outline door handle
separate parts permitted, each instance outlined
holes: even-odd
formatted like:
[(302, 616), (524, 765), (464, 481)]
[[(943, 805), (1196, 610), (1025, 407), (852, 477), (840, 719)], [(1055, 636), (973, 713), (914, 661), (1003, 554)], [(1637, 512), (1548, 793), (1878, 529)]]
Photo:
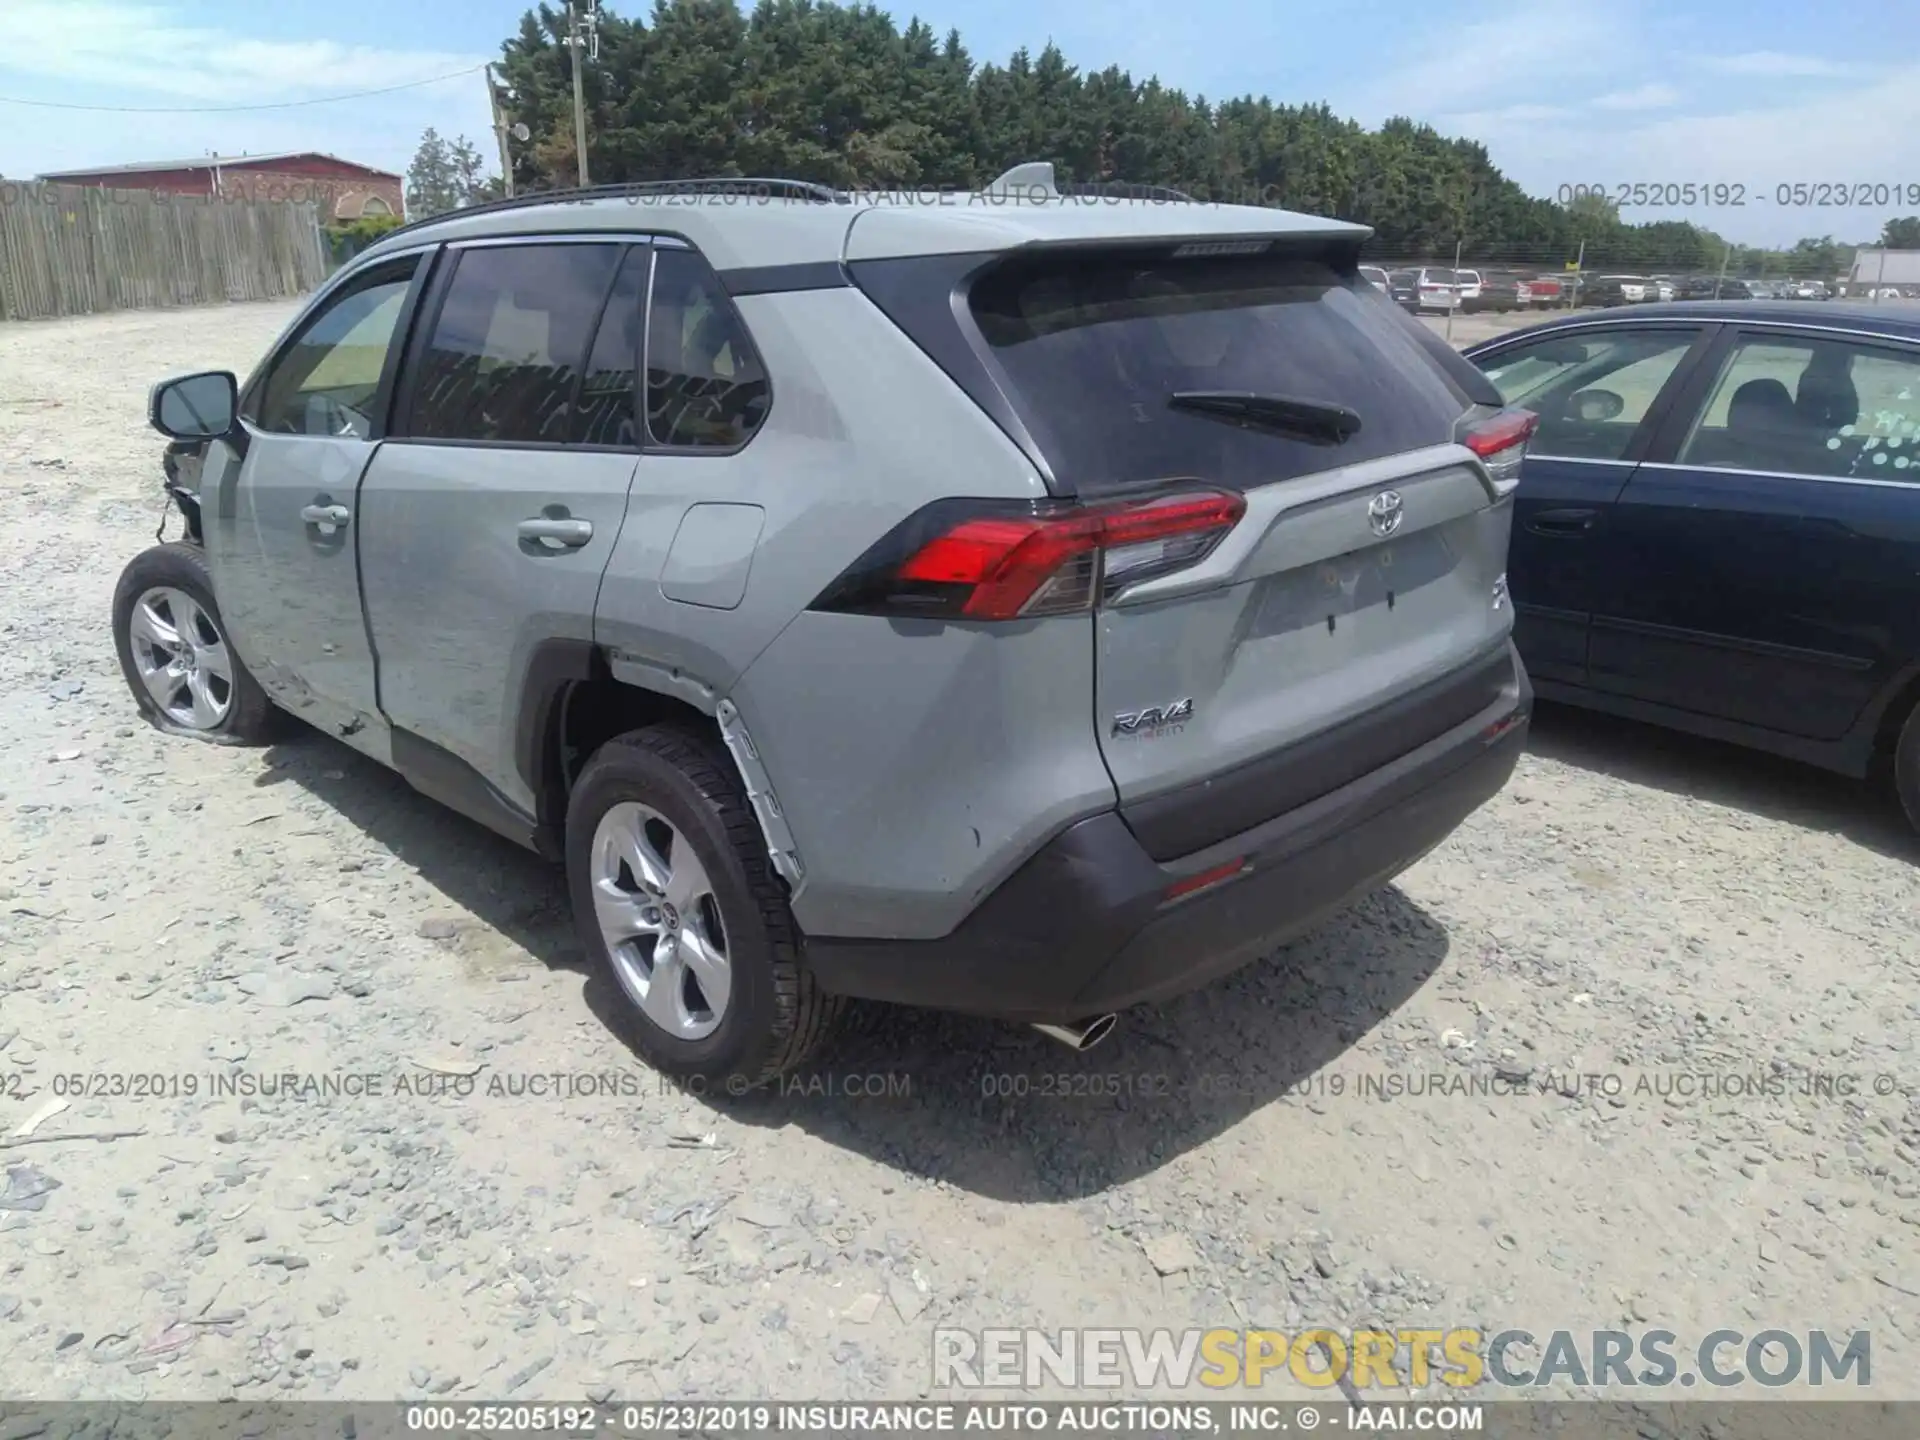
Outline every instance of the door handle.
[(520, 521), (517, 530), (521, 539), (555, 547), (577, 548), (588, 543), (593, 536), (593, 526), (587, 519), (543, 516)]
[(1599, 517), (1597, 509), (1571, 508), (1537, 512), (1525, 521), (1525, 527), (1531, 532), (1546, 536), (1576, 536), (1591, 532)]
[(304, 506), (300, 513), (302, 519), (307, 525), (343, 527), (350, 519), (350, 511), (345, 505), (316, 503)]

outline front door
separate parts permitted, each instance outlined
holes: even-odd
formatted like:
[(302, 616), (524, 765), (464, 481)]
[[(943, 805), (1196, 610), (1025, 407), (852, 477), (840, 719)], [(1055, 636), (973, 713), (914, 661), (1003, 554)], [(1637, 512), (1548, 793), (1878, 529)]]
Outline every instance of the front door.
[(1831, 741), (1847, 734), (1907, 656), (1920, 558), (1920, 349), (1856, 338), (1755, 328), (1730, 335), (1709, 382), (1687, 387), (1695, 402), (1676, 409), (1616, 505), (1602, 556), (1609, 592), (1596, 604), (1590, 658), (1594, 688), (1805, 738)]
[(1550, 335), (1475, 357), (1508, 404), (1534, 410), (1540, 418), (1517, 492), (1507, 572), (1515, 609), (1515, 641), (1533, 678), (1575, 685), (1586, 684), (1588, 633), (1599, 582), (1596, 565), (1610, 510), (1644, 447), (1648, 419), (1702, 333), (1697, 327), (1606, 328)]
[(379, 444), (395, 346), (413, 302), (422, 255), (410, 255), (370, 267), (339, 284), (293, 331), (247, 391), (235, 437), (209, 446), (201, 477), (204, 533), (214, 580), (237, 651), (270, 696), (285, 709), (383, 758), (384, 731), (376, 701), (374, 661), (361, 609), (356, 537), (360, 482)]
[(394, 434), (371, 463), (362, 498), (361, 558), (368, 623), (379, 658), (381, 703), (395, 730), (396, 762), (416, 785), (474, 814), (474, 800), (530, 818), (538, 807), (515, 746), (527, 670), (544, 645), (590, 644), (601, 577), (621, 527), (639, 451), (636, 400), (649, 246), (604, 236), (592, 241), (549, 240), (452, 245), (426, 299), (402, 378)]

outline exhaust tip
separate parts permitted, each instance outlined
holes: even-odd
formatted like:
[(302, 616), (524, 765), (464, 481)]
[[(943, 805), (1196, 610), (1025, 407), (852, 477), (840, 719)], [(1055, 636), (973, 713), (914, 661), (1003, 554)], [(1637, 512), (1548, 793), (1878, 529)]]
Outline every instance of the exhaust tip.
[(1117, 1026), (1117, 1016), (1110, 1013), (1063, 1025), (1036, 1024), (1032, 1028), (1078, 1053), (1089, 1051), (1108, 1037)]

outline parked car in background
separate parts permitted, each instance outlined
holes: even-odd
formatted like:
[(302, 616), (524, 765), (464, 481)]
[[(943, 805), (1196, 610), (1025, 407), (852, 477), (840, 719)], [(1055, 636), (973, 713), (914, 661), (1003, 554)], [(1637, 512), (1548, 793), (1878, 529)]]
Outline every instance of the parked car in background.
[(1623, 275), (1603, 275), (1583, 278), (1580, 293), (1581, 300), (1584, 305), (1607, 307), (1644, 303), (1649, 297), (1649, 282), (1643, 277)]
[(1401, 273), (1404, 278), (1412, 309), (1419, 311), (1445, 311), (1459, 309), (1461, 302), (1461, 290), (1457, 272), (1449, 268), (1431, 267), (1411, 267)]
[(1740, 305), (1676, 303), (1608, 316), (1568, 316), (1467, 349), (1506, 401), (1540, 416), (1517, 491), (1509, 574), (1520, 651), (1541, 695), (1775, 752), (1858, 777), (1887, 765), (1908, 817), (1920, 827), (1920, 450), (1920, 316), (1898, 308), (1773, 302)]
[(1400, 268), (1389, 273), (1389, 294), (1396, 304), (1408, 311), (1417, 313), (1419, 309), (1419, 271)]
[(1830, 291), (1825, 283), (1818, 280), (1807, 279), (1793, 282), (1783, 297), (1798, 300), (1826, 300), (1830, 298)]
[(1454, 272), (1454, 281), (1462, 308), (1479, 298), (1482, 286), (1482, 278), (1479, 271), (1471, 269), (1459, 269)]
[(156, 385), (148, 414), (210, 482), (190, 496), (169, 477), (190, 537), (134, 556), (113, 595), (113, 639), (136, 706), (162, 732), (227, 743), (270, 739), (278, 707), (300, 716), (444, 803), (564, 865), (579, 940), (629, 1041), (660, 1071), (746, 1088), (802, 1061), (852, 996), (1034, 1023), (1077, 1050), (1099, 1041), (1120, 1009), (1198, 987), (1271, 953), (1419, 860), (1503, 786), (1523, 749), (1532, 696), (1514, 652), (1503, 570), (1518, 465), (1533, 424), (1437, 335), (1380, 305), (1357, 274), (1361, 227), (1267, 208), (1198, 203), (1004, 204), (983, 227), (928, 209), (872, 210), (804, 182), (754, 182), (767, 200), (742, 207), (727, 180), (531, 196), (472, 207), (391, 232), (323, 285), (248, 381), (208, 371)]
[(1645, 298), (1650, 301), (1670, 301), (1676, 298), (1678, 282), (1675, 277), (1661, 275), (1650, 277), (1649, 284), (1651, 288)]
[(1535, 307), (1547, 307), (1561, 305), (1571, 299), (1574, 287), (1572, 276), (1567, 274), (1540, 273), (1524, 276), (1529, 292), (1529, 304)]
[(1478, 285), (1462, 293), (1462, 309), (1470, 313), (1507, 312), (1527, 308), (1532, 301), (1532, 288), (1529, 280), (1513, 272), (1485, 271)]
[(1677, 286), (1676, 297), (1681, 300), (1725, 300), (1754, 298), (1745, 282), (1731, 277), (1709, 275), (1688, 277)]
[(1380, 292), (1391, 295), (1392, 291), (1391, 281), (1388, 271), (1376, 266), (1363, 265), (1359, 267), (1360, 276)]
[(1762, 279), (1750, 279), (1745, 281), (1751, 297), (1755, 299), (1769, 300), (1781, 298), (1779, 294), (1780, 287), (1779, 282)]

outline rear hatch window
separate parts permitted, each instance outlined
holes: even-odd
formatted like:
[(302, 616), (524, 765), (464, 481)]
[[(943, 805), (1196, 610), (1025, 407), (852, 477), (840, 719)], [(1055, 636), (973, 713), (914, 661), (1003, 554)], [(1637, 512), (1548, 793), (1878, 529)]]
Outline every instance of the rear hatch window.
[[(1354, 271), (1319, 260), (1264, 255), (1193, 258), (1079, 250), (1019, 254), (982, 275), (969, 289), (968, 305), (1011, 403), (1064, 488), (1086, 495), (1188, 478), (1240, 490), (1446, 442), (1470, 401), (1401, 314)], [(1300, 403), (1306, 417), (1346, 415), (1337, 423), (1304, 425), (1236, 411), (1232, 396)]]

